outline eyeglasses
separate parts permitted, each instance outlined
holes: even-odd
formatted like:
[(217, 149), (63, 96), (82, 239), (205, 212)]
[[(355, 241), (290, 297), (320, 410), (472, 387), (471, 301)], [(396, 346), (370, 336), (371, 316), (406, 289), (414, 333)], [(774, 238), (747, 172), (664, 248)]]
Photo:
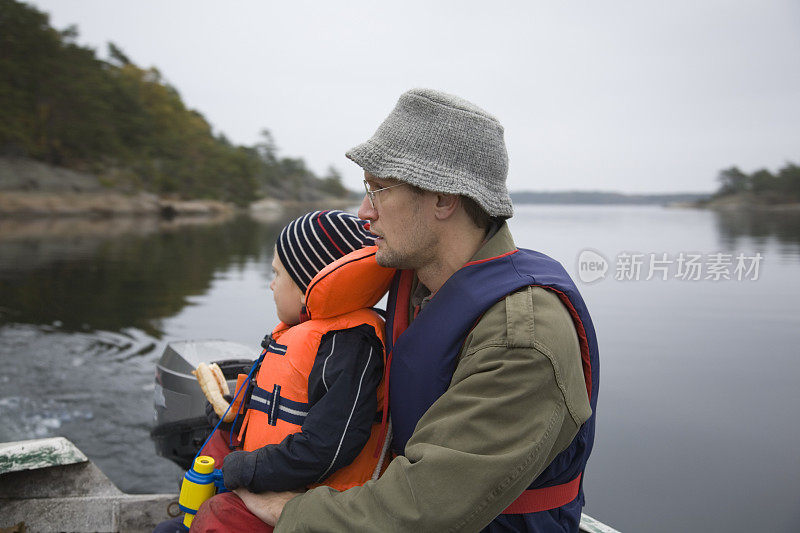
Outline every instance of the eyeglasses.
[(363, 180), (367, 196), (369, 197), (370, 203), (373, 209), (375, 209), (375, 194), (382, 191), (403, 185), (405, 185), (408, 183), (403, 182), (390, 186), (377, 189), (371, 189), (367, 181)]

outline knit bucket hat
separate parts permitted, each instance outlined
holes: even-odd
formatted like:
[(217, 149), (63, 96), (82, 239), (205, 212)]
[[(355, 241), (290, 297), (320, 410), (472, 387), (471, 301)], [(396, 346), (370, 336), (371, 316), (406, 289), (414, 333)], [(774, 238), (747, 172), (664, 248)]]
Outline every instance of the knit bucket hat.
[(336, 210), (311, 212), (292, 221), (283, 228), (276, 243), (276, 249), (280, 260), (293, 280), (304, 293), (314, 276), (327, 265), (351, 252), (374, 243), (375, 236), (364, 228), (365, 222), (351, 214)]
[(393, 110), (370, 139), (346, 152), (346, 156), (372, 175), (381, 178), (394, 178), (427, 190), (471, 197), (491, 216), (505, 218), (513, 216), (513, 208), (506, 186), (508, 158), (504, 140), (504, 129), (496, 118), (477, 106), (459, 97), (428, 89), (413, 89), (403, 94)]

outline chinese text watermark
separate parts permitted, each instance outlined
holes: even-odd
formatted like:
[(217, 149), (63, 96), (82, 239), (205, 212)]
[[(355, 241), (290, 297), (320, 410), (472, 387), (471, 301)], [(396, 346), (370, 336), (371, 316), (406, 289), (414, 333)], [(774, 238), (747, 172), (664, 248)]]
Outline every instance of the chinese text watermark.
[(683, 281), (756, 281), (759, 277), (761, 264), (764, 258), (760, 251), (754, 254), (717, 252), (711, 253), (682, 252), (671, 254), (664, 252), (654, 253), (622, 252), (617, 255), (612, 268), (609, 261), (596, 250), (586, 249), (579, 254), (577, 266), (579, 279), (587, 284), (606, 278), (607, 274), (613, 273), (613, 278), (618, 281), (678, 280)]

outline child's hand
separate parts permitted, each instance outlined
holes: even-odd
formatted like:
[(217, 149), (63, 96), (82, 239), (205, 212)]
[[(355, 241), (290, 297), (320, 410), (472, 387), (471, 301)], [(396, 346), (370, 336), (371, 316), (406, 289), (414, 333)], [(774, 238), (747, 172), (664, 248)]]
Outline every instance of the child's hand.
[(224, 484), (228, 490), (233, 490), (242, 487), (247, 487), (252, 481), (256, 468), (256, 454), (252, 452), (238, 451), (233, 451), (225, 457), (222, 469)]
[[(215, 410), (213, 406), (208, 402), (206, 402), (205, 407), (205, 415), (208, 422), (211, 428), (214, 428), (220, 419)], [(232, 422), (224, 422), (220, 424), (219, 429), (226, 431), (230, 431), (232, 426)], [(233, 399), (231, 395), (224, 395), (223, 398), (230, 404)]]

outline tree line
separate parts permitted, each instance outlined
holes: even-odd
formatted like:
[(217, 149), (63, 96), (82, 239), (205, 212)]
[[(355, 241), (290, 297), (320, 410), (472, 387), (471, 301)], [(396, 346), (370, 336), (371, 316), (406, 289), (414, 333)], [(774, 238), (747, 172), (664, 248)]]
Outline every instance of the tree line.
[(176, 89), (167, 83), (156, 68), (141, 68), (135, 64), (113, 43), (108, 44), (108, 59), (99, 59), (94, 50), (76, 44), (78, 30), (73, 26), (61, 31), (51, 28), (47, 14), (15, 0), (0, 0), (0, 154), (27, 157), (48, 163), (94, 174), (106, 185), (124, 190), (145, 191), (184, 198), (210, 198), (244, 205), (262, 197), (301, 200), (316, 200), (326, 196), (342, 197), (348, 194), (336, 169), (330, 168), (325, 176), (317, 177), (306, 165), (302, 158), (279, 157), (274, 140), (267, 129), (263, 130), (261, 141), (253, 146), (236, 146), (221, 134), (216, 134), (201, 113), (186, 107)]
[(749, 193), (768, 203), (783, 203), (800, 202), (800, 166), (788, 162), (774, 174), (765, 168), (749, 174), (743, 172), (736, 166), (721, 171), (718, 176), (720, 186), (714, 197), (722, 197), (736, 194)]

